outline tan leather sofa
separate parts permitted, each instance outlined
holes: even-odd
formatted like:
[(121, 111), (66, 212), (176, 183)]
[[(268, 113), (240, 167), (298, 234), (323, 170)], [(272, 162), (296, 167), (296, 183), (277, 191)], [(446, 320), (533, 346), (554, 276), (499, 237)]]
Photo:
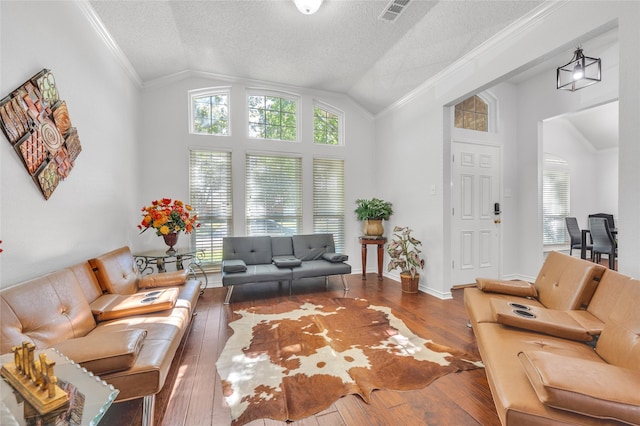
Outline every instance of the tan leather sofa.
[(1, 339), (0, 350), (2, 354), (10, 352), (12, 347), (26, 341), (31, 342), (39, 349), (53, 347), (80, 364), (119, 390), (117, 401), (143, 398), (143, 424), (152, 426), (155, 395), (162, 389), (177, 348), (189, 325), (201, 292), (200, 281), (189, 275), (187, 270), (141, 276), (128, 247), (123, 247), (98, 257), (2, 290), (0, 296)]
[[(640, 424), (640, 282), (596, 264), (552, 251), (546, 260), (534, 284), (478, 279), (478, 288), (465, 288), (465, 304), (485, 367), (488, 380), (500, 420), (503, 425), (603, 425)], [(515, 295), (528, 292), (526, 296)]]

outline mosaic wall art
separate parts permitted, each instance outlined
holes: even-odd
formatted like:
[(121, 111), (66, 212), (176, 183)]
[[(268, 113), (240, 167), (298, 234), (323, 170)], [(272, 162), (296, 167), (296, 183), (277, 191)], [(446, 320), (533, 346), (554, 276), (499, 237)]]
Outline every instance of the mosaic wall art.
[(45, 199), (49, 199), (61, 181), (69, 175), (81, 150), (80, 141), (76, 130), (72, 125), (69, 115), (66, 102), (60, 99), (54, 77), (50, 70), (44, 69), (0, 101), (0, 126), (5, 136), (15, 149), (30, 176), (41, 191)]

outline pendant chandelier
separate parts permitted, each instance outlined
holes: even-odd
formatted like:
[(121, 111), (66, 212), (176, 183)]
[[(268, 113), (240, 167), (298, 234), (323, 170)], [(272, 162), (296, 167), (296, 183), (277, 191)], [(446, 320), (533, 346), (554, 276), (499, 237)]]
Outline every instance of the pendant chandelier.
[(583, 52), (581, 47), (577, 47), (570, 62), (563, 66), (557, 68), (557, 89), (575, 91), (591, 85), (601, 81), (601, 59), (588, 57), (584, 56)]

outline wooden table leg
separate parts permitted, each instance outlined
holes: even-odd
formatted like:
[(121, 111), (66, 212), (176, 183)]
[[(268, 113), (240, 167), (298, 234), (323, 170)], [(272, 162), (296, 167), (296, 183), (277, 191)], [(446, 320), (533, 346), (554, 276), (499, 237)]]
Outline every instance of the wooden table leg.
[(382, 274), (382, 266), (384, 254), (384, 244), (378, 244), (377, 252), (378, 258), (377, 257), (378, 265), (378, 280), (382, 280), (383, 279)]
[(362, 279), (366, 281), (366, 271), (367, 251), (367, 244), (362, 243), (362, 249), (361, 247), (362, 260)]

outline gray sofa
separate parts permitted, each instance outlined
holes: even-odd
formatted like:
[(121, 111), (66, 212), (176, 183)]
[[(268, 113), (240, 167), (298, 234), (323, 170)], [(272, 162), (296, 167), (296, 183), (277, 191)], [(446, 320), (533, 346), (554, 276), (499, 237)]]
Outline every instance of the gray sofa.
[(290, 295), (293, 282), (302, 278), (325, 277), (325, 281), (328, 285), (328, 277), (332, 275), (341, 275), (344, 290), (349, 291), (343, 275), (351, 273), (351, 266), (345, 262), (349, 258), (343, 254), (335, 253), (335, 246), (332, 234), (312, 234), (281, 237), (260, 236), (250, 237), (227, 237), (223, 239), (222, 285), (229, 288), (224, 303), (228, 305), (235, 285), (265, 282), (288, 282)]

